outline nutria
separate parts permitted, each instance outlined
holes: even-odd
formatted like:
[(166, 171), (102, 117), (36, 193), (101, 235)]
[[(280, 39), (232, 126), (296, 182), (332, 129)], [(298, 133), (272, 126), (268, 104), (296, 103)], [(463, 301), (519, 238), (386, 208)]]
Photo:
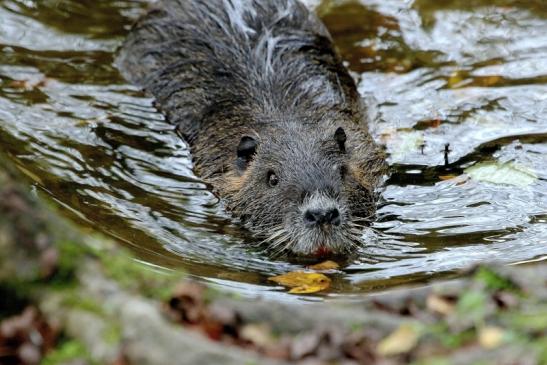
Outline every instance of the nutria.
[(268, 243), (274, 252), (287, 252), (300, 255), (349, 252), (360, 241), (361, 229), (374, 215), (376, 202), (375, 190), (384, 171), (384, 156), (369, 135), (364, 111), (354, 82), (335, 51), (328, 31), (316, 16), (296, 0), (161, 0), (135, 26), (122, 47), (117, 64), (125, 77), (152, 94), (158, 107), (190, 146), (196, 174), (212, 186), (214, 193), (223, 199), (227, 208), (255, 235)]

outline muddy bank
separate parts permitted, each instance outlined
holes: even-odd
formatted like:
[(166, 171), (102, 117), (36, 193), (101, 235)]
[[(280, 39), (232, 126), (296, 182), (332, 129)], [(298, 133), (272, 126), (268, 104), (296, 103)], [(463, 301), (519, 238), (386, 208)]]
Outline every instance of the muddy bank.
[(397, 364), (408, 363), (463, 364), (476, 363), (515, 364), (538, 364), (547, 362), (545, 335), (547, 325), (547, 268), (542, 265), (470, 270), (462, 280), (436, 283), (427, 288), (401, 289), (384, 294), (367, 295), (356, 301), (293, 305), (238, 298), (188, 282), (180, 272), (158, 271), (137, 262), (114, 242), (75, 227), (42, 202), (14, 169), (1, 160), (0, 167), (0, 318), (2, 322), (0, 334), (0, 362), (8, 364), (29, 363), (44, 358), (44, 363), (121, 364), (266, 364), (289, 363), (324, 364)]

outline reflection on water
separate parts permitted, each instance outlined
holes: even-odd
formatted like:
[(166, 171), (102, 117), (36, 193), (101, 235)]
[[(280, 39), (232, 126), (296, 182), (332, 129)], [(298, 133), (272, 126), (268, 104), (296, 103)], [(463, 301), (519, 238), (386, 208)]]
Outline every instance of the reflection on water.
[[(373, 230), (363, 233), (363, 249), (334, 277), (333, 296), (386, 288), (402, 283), (426, 281), (437, 275), (445, 275), (471, 263), (495, 260), (511, 263), (537, 259), (547, 256), (547, 28), (547, 8), (542, 0), (413, 1), (324, 1), (318, 10), (330, 29), (340, 51), (359, 83), (359, 90), (370, 106), (375, 138), (388, 149), (392, 170)], [(143, 261), (166, 268), (183, 268), (194, 275), (241, 293), (282, 297), (266, 280), (267, 276), (295, 269), (301, 265), (268, 258), (224, 213), (217, 200), (193, 173), (188, 149), (138, 89), (127, 84), (112, 65), (116, 49), (133, 22), (147, 5), (145, 1), (100, 1), (0, 0), (0, 147), (33, 182), (38, 191), (56, 201), (70, 217), (88, 227), (107, 233), (133, 249)], [(526, 187), (491, 184), (473, 180), (463, 172), (467, 167), (483, 161), (516, 163), (534, 172), (537, 179)]]

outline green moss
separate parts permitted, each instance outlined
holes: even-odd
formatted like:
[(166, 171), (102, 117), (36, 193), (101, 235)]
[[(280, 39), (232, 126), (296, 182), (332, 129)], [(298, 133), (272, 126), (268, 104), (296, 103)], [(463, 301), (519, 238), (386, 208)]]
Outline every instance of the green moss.
[(80, 342), (75, 340), (70, 340), (63, 343), (55, 349), (46, 355), (46, 357), (42, 361), (41, 365), (56, 365), (65, 363), (74, 360), (80, 359), (84, 359), (89, 364), (96, 364), (96, 362), (92, 361), (91, 357), (88, 351), (84, 345)]
[(79, 266), (82, 262), (83, 258), (90, 254), (90, 250), (86, 245), (70, 241), (56, 242), (56, 247), (59, 252), (59, 259), (57, 269), (52, 278), (48, 279), (48, 284), (58, 289), (61, 288), (68, 288), (73, 287), (76, 283), (76, 274)]
[(475, 290), (471, 290), (463, 293), (460, 297), (457, 304), (457, 311), (459, 315), (469, 319), (476, 323), (482, 321), (486, 315), (487, 309), (488, 298), (486, 293)]
[(547, 364), (547, 336), (544, 336), (535, 341), (533, 345), (534, 350), (538, 353), (538, 363), (541, 364)]
[(363, 330), (365, 326), (363, 324), (357, 323), (351, 323), (350, 326), (350, 331), (354, 333), (359, 332)]
[(475, 275), (475, 280), (481, 281), (485, 284), (486, 288), (492, 291), (504, 290), (515, 291), (519, 288), (509, 279), (503, 276), (491, 269), (486, 267), (480, 267)]
[(450, 349), (454, 349), (458, 348), (467, 343), (471, 341), (475, 338), (475, 333), (473, 330), (469, 329), (459, 332), (453, 333), (450, 329), (446, 323), (440, 322), (424, 328), (425, 333), (437, 341), (445, 348)]
[(99, 258), (104, 267), (105, 274), (117, 282), (126, 289), (138, 292), (148, 297), (161, 300), (167, 300), (172, 293), (174, 286), (182, 279), (183, 274), (177, 271), (169, 272), (159, 272), (152, 270), (144, 264), (137, 262), (129, 253), (117, 251), (114, 255), (107, 250), (99, 253)]
[[(123, 288), (138, 292), (152, 298), (162, 300), (167, 299), (172, 293), (173, 288), (183, 276), (182, 272), (155, 271), (135, 260), (133, 254), (127, 250), (104, 242), (100, 239), (96, 240), (89, 236), (85, 244), (81, 244), (68, 241), (58, 243), (60, 253), (59, 268), (55, 276), (51, 279), (49, 283), (66, 288), (76, 281), (75, 275), (84, 257), (92, 257), (100, 261), (106, 275), (117, 282)], [(94, 303), (78, 300), (74, 304), (92, 309)]]
[(110, 345), (116, 345), (120, 344), (122, 337), (122, 331), (119, 325), (115, 324), (116, 325), (112, 325), (103, 332), (103, 338), (106, 343)]
[(511, 313), (503, 316), (503, 320), (511, 327), (517, 329), (526, 331), (539, 332), (547, 333), (547, 307), (539, 308), (529, 308), (526, 313), (522, 312)]
[(101, 304), (97, 302), (91, 298), (82, 298), (78, 291), (66, 291), (63, 299), (63, 305), (67, 307), (78, 309), (95, 314), (99, 316), (104, 316), (104, 312)]

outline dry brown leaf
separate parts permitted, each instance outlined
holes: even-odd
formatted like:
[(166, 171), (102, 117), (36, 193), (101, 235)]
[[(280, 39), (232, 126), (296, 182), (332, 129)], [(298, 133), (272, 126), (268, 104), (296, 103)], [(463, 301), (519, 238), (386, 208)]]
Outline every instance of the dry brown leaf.
[(286, 287), (292, 288), (288, 293), (299, 294), (305, 294), (318, 292), (329, 288), (331, 281), (328, 277), (320, 273), (297, 271), (282, 275), (271, 277), (268, 280), (275, 282)]
[(380, 355), (389, 356), (401, 354), (409, 352), (417, 345), (419, 338), (418, 330), (412, 324), (404, 323), (396, 330), (381, 341), (378, 345), (377, 350)]
[(44, 77), (44, 78), (37, 80), (14, 80), (9, 83), (8, 86), (12, 88), (21, 89), (28, 91), (32, 90), (37, 87), (45, 87), (50, 81), (50, 79)]
[(302, 335), (296, 337), (293, 341), (290, 349), (291, 355), (291, 359), (298, 360), (308, 357), (317, 353), (318, 347), (319, 349), (321, 344), (322, 332), (313, 332)]
[(456, 175), (443, 175), (439, 176), (439, 179), (443, 181), (450, 180), (458, 176)]
[(205, 294), (206, 288), (200, 284), (192, 282), (182, 282), (174, 289), (173, 294), (168, 303), (167, 302), (168, 313), (177, 321), (188, 324), (194, 324), (201, 323), (207, 314), (206, 311)]
[(331, 270), (335, 270), (339, 268), (339, 266), (336, 262), (329, 260), (328, 260), (321, 263), (309, 266), (308, 268), (313, 270), (320, 271)]
[(54, 275), (58, 268), (59, 264), (59, 251), (54, 247), (50, 247), (41, 253), (40, 262), (40, 267), (43, 278), (50, 278)]
[(505, 333), (503, 329), (498, 327), (492, 326), (485, 326), (480, 329), (478, 335), (478, 340), (481, 346), (486, 349), (492, 349), (497, 347), (502, 344)]
[(30, 90), (32, 89), (32, 84), (27, 80), (12, 80), (8, 85), (8, 87), (19, 89)]
[(448, 315), (454, 312), (456, 306), (452, 302), (442, 297), (435, 294), (430, 294), (427, 298), (426, 304), (428, 309), (435, 312), (439, 313), (443, 315)]

